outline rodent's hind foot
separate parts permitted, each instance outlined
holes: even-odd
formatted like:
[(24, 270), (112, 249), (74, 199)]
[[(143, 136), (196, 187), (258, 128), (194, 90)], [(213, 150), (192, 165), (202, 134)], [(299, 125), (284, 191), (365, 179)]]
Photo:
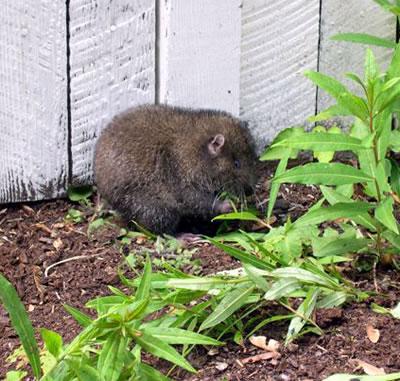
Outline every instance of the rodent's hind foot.
[(186, 248), (197, 244), (204, 241), (203, 237), (201, 235), (192, 233), (179, 233), (176, 237), (176, 238), (182, 245), (182, 246)]

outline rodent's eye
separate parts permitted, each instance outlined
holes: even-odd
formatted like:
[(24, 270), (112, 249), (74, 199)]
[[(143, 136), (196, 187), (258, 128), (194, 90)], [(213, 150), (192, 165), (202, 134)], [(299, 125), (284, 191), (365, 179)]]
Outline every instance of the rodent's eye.
[(240, 160), (236, 159), (235, 161), (234, 159), (234, 164), (235, 168), (239, 169), (241, 166)]

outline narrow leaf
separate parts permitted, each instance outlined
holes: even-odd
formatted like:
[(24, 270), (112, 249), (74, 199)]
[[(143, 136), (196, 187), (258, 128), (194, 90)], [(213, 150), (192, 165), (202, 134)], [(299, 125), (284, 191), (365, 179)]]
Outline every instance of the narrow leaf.
[(372, 181), (372, 178), (363, 172), (351, 166), (340, 163), (310, 163), (303, 166), (293, 168), (278, 176), (273, 179), (273, 182), (282, 183), (320, 184), (325, 185), (340, 185)]
[(34, 336), (33, 328), (26, 311), (15, 289), (9, 281), (4, 276), (0, 274), (0, 300), (4, 306), (10, 317), (12, 324), (20, 339), (22, 345), (31, 365), (34, 376), (39, 380), (41, 376), (41, 372), (39, 352), (37, 343)]
[(361, 33), (341, 33), (331, 37), (332, 40), (343, 41), (351, 42), (384, 47), (391, 48), (395, 48), (396, 46), (395, 41), (387, 39), (380, 38), (372, 35)]
[(246, 300), (254, 290), (253, 286), (246, 285), (244, 286), (238, 287), (227, 293), (224, 297), (220, 302), (217, 307), (203, 322), (200, 327), (200, 331), (205, 329), (210, 328), (218, 324), (226, 319), (245, 304)]
[(397, 222), (393, 214), (393, 206), (394, 202), (392, 198), (390, 197), (386, 197), (378, 206), (375, 210), (375, 218), (379, 221), (394, 233), (399, 234), (398, 228), (397, 226)]
[(295, 223), (296, 226), (302, 226), (315, 225), (321, 223), (325, 221), (334, 220), (341, 218), (353, 218), (359, 216), (361, 213), (366, 212), (374, 206), (367, 203), (361, 202), (353, 202), (351, 203), (337, 203), (333, 205), (315, 210), (310, 211), (298, 219)]
[(176, 328), (158, 327), (153, 327), (149, 328), (145, 328), (145, 332), (169, 344), (187, 344), (210, 345), (222, 345), (223, 343), (210, 337), (183, 329)]

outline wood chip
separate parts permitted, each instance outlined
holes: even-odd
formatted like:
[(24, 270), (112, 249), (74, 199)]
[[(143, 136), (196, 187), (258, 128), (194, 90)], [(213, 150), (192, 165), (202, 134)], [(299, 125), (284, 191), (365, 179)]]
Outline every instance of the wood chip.
[(239, 360), (242, 364), (253, 363), (265, 360), (276, 359), (280, 357), (280, 354), (277, 352), (266, 352), (252, 356)]
[(30, 216), (31, 216), (35, 214), (35, 212), (32, 208), (27, 205), (22, 205), (22, 208), (27, 215)]
[(380, 332), (379, 330), (374, 328), (372, 325), (368, 324), (366, 327), (367, 336), (372, 343), (377, 343), (379, 340), (380, 336)]
[(37, 229), (41, 230), (46, 233), (50, 235), (51, 235), (52, 231), (51, 229), (42, 223), (38, 223), (34, 225)]

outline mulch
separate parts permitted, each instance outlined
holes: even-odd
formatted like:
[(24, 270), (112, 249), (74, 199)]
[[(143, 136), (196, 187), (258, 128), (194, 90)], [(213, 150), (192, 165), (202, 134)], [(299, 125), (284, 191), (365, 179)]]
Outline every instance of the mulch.
[[(14, 284), (28, 311), (35, 329), (43, 327), (57, 331), (67, 343), (81, 330), (74, 320), (63, 308), (64, 303), (82, 309), (86, 301), (95, 297), (109, 294), (108, 285), (122, 286), (117, 273), (122, 261), (121, 243), (117, 238), (120, 227), (108, 225), (88, 235), (88, 215), (85, 221), (74, 224), (65, 221), (65, 216), (70, 208), (82, 208), (65, 200), (59, 200), (24, 205), (0, 206), (0, 271)], [(335, 372), (361, 372), (356, 361), (361, 360), (389, 372), (400, 371), (400, 321), (371, 311), (370, 304), (374, 301), (391, 308), (400, 300), (400, 275), (392, 269), (378, 269), (378, 282), (386, 296), (371, 298), (362, 303), (349, 304), (342, 309), (334, 309), (318, 312), (317, 319), (326, 332), (322, 337), (308, 334), (287, 347), (279, 349), (281, 357), (273, 361), (267, 360), (243, 364), (241, 360), (264, 352), (246, 341), (242, 347), (231, 342), (223, 347), (206, 352), (204, 348), (197, 348), (189, 356), (189, 360), (200, 370), (196, 376), (177, 370), (171, 376), (177, 380), (232, 380), (236, 381), (261, 380), (320, 380)], [(318, 197), (318, 192), (315, 188), (303, 186), (289, 186), (281, 190), (276, 214), (284, 219), (288, 212), (295, 216), (304, 212)], [(200, 261), (202, 274), (237, 267), (235, 260), (208, 244), (198, 244), (194, 257)], [(6, 371), (13, 368), (6, 359), (20, 343), (10, 324), (5, 310), (0, 306), (0, 378), (5, 376)], [(275, 339), (282, 343), (287, 329), (287, 323), (275, 323), (264, 328), (256, 334)], [(374, 289), (370, 273), (357, 275), (357, 283), (364, 289)], [(380, 331), (380, 340), (374, 344), (368, 339), (366, 328), (369, 324)], [(145, 246), (151, 248), (151, 241), (134, 241), (129, 250), (140, 250)], [(150, 359), (159, 369), (168, 370), (166, 362)]]

